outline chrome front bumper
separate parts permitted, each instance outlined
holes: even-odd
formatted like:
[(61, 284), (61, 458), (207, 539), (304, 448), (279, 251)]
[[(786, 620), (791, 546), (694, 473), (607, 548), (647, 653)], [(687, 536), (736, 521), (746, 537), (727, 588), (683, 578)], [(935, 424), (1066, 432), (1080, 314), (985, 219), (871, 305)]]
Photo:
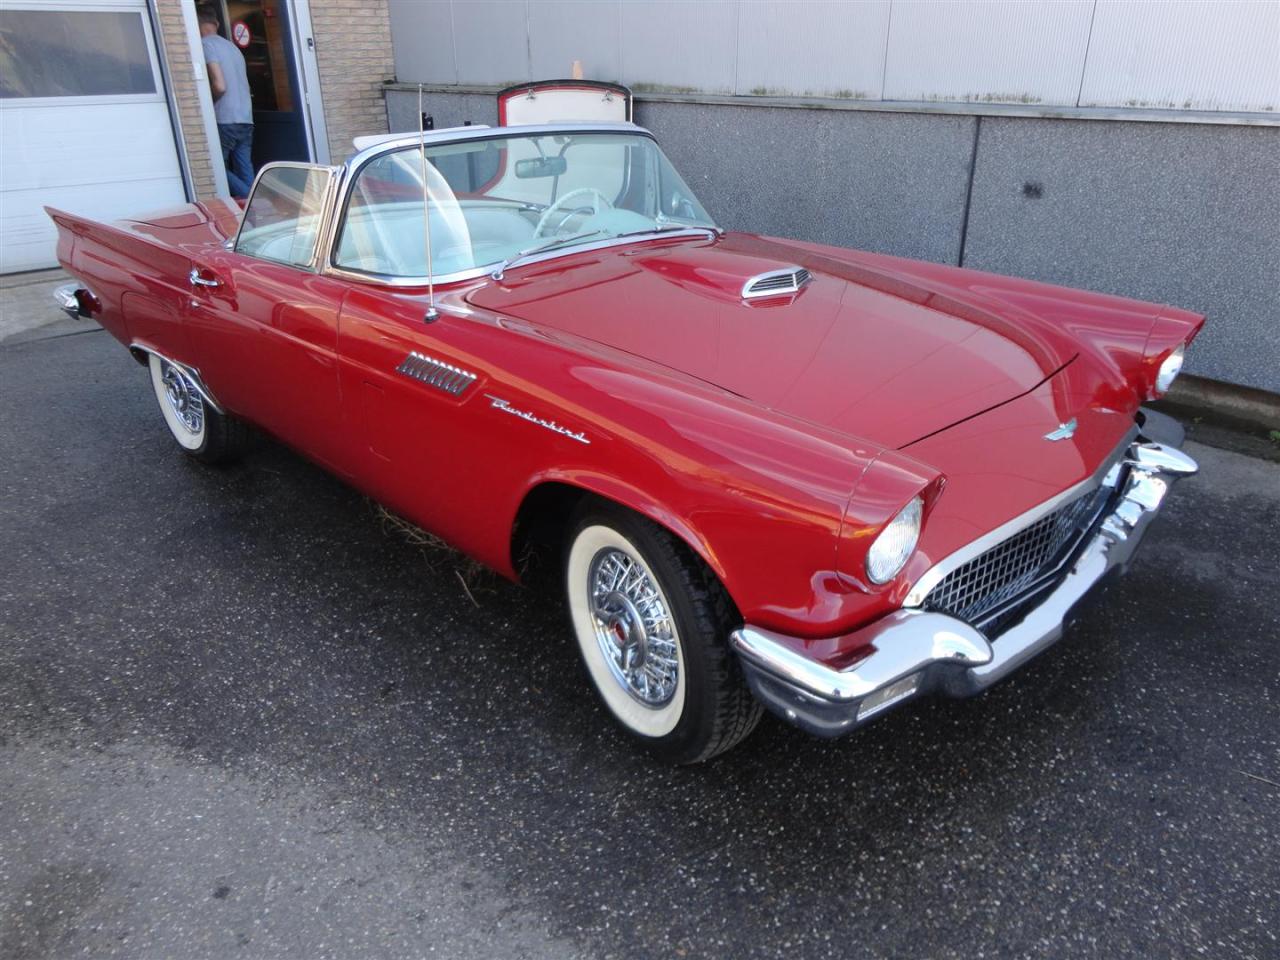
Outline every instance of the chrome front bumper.
[(1197, 473), (1197, 463), (1173, 445), (1141, 439), (1130, 444), (1118, 465), (1129, 467), (1124, 474), (1115, 466), (1110, 476), (1123, 476), (1122, 490), (1095, 525), (1066, 575), (1013, 625), (992, 640), (967, 623), (943, 613), (904, 608), (860, 630), (855, 645), (870, 644), (874, 651), (846, 670), (836, 670), (796, 652), (800, 643), (748, 624), (730, 636), (754, 695), (770, 710), (814, 735), (829, 737), (842, 735), (909, 699), (931, 692), (960, 697), (978, 694), (1059, 640), (1075, 606), (1106, 577), (1125, 570), (1174, 480)]

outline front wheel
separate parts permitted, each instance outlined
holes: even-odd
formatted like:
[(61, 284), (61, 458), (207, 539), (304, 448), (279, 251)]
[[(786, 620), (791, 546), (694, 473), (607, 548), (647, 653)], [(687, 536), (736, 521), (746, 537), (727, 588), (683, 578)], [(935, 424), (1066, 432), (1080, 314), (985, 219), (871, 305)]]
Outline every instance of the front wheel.
[(601, 507), (585, 511), (574, 526), (566, 556), (565, 573), (570, 613), (579, 648), (591, 682), (613, 717), (627, 733), (660, 758), (675, 763), (696, 763), (732, 748), (753, 730), (763, 711), (747, 689), (735, 656), (728, 648), (727, 637), (734, 624), (733, 605), (717, 579), (683, 543), (655, 524), (619, 509)]
[(220, 463), (237, 459), (243, 451), (246, 435), (245, 426), (233, 417), (217, 412), (204, 398), (189, 374), (180, 367), (154, 354), (149, 354), (150, 377), (162, 414), (172, 436), (187, 454), (205, 463)]

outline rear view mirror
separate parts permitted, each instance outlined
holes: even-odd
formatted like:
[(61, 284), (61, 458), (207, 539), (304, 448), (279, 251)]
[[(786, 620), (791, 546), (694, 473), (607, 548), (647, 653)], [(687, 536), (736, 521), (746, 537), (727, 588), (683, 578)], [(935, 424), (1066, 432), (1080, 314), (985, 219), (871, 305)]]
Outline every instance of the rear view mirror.
[(567, 169), (567, 160), (562, 156), (520, 159), (515, 163), (514, 170), (516, 178), (523, 179), (555, 177), (563, 175)]

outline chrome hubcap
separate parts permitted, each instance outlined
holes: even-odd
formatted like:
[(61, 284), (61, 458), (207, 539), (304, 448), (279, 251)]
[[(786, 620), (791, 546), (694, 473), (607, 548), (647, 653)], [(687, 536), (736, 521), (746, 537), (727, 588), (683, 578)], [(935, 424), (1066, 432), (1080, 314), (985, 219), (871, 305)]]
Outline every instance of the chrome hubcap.
[(591, 609), (598, 645), (615, 679), (636, 701), (655, 709), (666, 705), (675, 695), (679, 670), (676, 639), (670, 612), (658, 586), (636, 559), (617, 549), (606, 549), (595, 555), (590, 568)]
[(165, 363), (162, 370), (162, 381), (168, 402), (182, 424), (193, 434), (198, 434), (203, 426), (203, 402), (198, 392), (188, 378), (176, 367), (171, 364)]

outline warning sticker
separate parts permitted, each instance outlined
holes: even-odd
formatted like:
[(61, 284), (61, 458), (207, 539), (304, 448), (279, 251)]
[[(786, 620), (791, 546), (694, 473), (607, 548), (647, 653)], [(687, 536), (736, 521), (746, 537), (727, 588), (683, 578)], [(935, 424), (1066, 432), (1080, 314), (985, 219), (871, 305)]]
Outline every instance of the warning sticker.
[(236, 21), (233, 25), (231, 31), (232, 39), (237, 46), (243, 49), (248, 47), (251, 41), (251, 34), (247, 25), (242, 21)]

